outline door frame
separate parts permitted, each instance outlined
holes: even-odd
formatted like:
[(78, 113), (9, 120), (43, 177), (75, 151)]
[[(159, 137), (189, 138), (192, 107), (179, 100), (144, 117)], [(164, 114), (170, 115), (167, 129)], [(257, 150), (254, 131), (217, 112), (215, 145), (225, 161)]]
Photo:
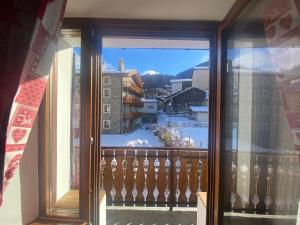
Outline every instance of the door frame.
[(217, 61), (216, 84), (215, 91), (216, 89), (216, 101), (214, 105), (215, 114), (213, 119), (215, 122), (214, 135), (215, 139), (215, 143), (214, 150), (210, 159), (213, 164), (210, 168), (210, 172), (209, 176), (211, 179), (211, 191), (210, 196), (207, 197), (210, 199), (208, 206), (207, 215), (209, 218), (209, 222), (207, 222), (207, 225), (219, 225), (223, 224), (223, 201), (222, 194), (220, 194), (222, 190), (222, 184), (224, 183), (222, 170), (224, 161), (225, 133), (225, 121), (223, 116), (226, 112), (225, 105), (226, 107), (226, 73), (227, 67), (226, 60), (227, 56), (226, 41), (227, 43), (226, 35), (227, 29), (230, 28), (236, 19), (242, 12), (244, 8), (248, 6), (251, 2), (251, 0), (237, 0), (219, 25), (217, 32)]
[[(217, 58), (217, 34), (220, 23), (215, 21), (164, 21), (142, 20), (102, 19), (84, 18), (64, 18), (63, 29), (81, 29), (84, 35), (84, 31), (87, 27), (91, 27), (95, 32), (94, 36), (98, 38), (98, 42), (94, 39), (91, 45), (96, 46), (101, 49), (101, 37), (106, 36), (134, 37), (157, 38), (169, 38), (204, 39), (209, 40), (210, 46), (210, 93), (209, 108), (209, 134), (208, 149), (212, 149), (208, 153), (208, 188), (207, 211), (207, 224), (212, 225), (214, 221), (212, 218), (214, 212), (215, 201), (215, 191), (214, 193), (215, 182), (220, 178), (216, 176), (216, 172), (215, 168), (216, 164), (212, 161), (216, 159), (216, 154), (219, 137), (216, 137), (219, 120), (215, 120), (219, 103), (218, 100), (218, 95)], [(96, 181), (91, 187), (92, 196), (90, 208), (92, 217), (93, 224), (97, 225), (98, 219), (96, 214), (99, 210), (97, 202), (98, 197), (99, 175), (95, 168), (99, 168), (98, 164), (100, 155), (95, 153), (92, 156), (91, 170), (90, 179)], [(101, 146), (100, 142), (96, 141), (93, 148), (95, 150)], [(101, 105), (100, 97), (98, 96), (98, 104)], [(98, 83), (98, 91), (102, 84)], [(97, 134), (96, 129), (92, 133)], [(93, 90), (97, 90), (96, 85)], [(99, 77), (98, 82), (101, 80)]]

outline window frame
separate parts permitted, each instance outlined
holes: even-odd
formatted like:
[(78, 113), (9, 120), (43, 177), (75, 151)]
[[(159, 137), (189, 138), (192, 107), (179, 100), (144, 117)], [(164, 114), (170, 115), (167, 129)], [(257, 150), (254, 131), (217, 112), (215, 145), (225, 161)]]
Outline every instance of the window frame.
[[(108, 114), (111, 113), (111, 104), (104, 103), (103, 106), (103, 112), (104, 114)], [(108, 106), (109, 110), (107, 111), (105, 111), (105, 107)]]
[[(104, 99), (108, 99), (111, 98), (111, 88), (103, 88), (103, 97)], [(105, 95), (106, 91), (110, 91), (108, 93), (110, 94), (107, 96)]]
[[(72, 18), (65, 18), (64, 21), (63, 28), (81, 28), (88, 29), (95, 28), (95, 36), (100, 39), (104, 36), (132, 36), (139, 37), (178, 38), (195, 39), (193, 38), (208, 39), (210, 42), (210, 59), (211, 64), (210, 69), (210, 90), (211, 94), (209, 100), (209, 104), (212, 110), (210, 110), (209, 114), (210, 121), (216, 121), (210, 124), (209, 147), (214, 150), (208, 152), (208, 158), (210, 162), (208, 166), (208, 188), (212, 191), (207, 195), (208, 203), (207, 224), (214, 224), (214, 210), (215, 196), (213, 187), (220, 176), (214, 177), (216, 176), (215, 163), (211, 163), (215, 157), (219, 138), (217, 129), (219, 122), (214, 120), (217, 115), (214, 110), (218, 108), (218, 92), (212, 91), (220, 88), (216, 79), (220, 79), (216, 76), (217, 70), (217, 37), (219, 22), (215, 21), (163, 21), (141, 20), (106, 19), (86, 19), (80, 18), (76, 19)], [(98, 207), (97, 188), (94, 195), (92, 194), (91, 202), (95, 202), (91, 205), (90, 214), (92, 218), (93, 224), (97, 225), (97, 214), (99, 211)], [(97, 46), (101, 49), (101, 41), (98, 40)], [(92, 163), (91, 168), (95, 168)], [(92, 161), (96, 161), (96, 159), (92, 159)], [(101, 108), (101, 101), (99, 105)]]
[[(111, 85), (111, 77), (110, 76), (103, 76), (103, 83), (104, 85)], [(109, 80), (109, 82), (105, 82), (107, 78), (108, 79)], [(108, 79), (109, 78), (109, 79)]]
[[(106, 119), (104, 120), (103, 121), (103, 125), (102, 129), (108, 130), (111, 129), (111, 120)], [(108, 125), (110, 126), (106, 127), (105, 125), (106, 123), (104, 122), (108, 122)]]

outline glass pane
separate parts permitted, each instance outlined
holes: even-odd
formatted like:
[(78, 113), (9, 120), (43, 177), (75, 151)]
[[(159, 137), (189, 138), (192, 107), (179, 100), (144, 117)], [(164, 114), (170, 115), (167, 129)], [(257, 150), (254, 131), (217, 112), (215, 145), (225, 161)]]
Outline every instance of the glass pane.
[(294, 224), (299, 223), (300, 173), (299, 155), (300, 145), (300, 64), (299, 1), (279, 0), (258, 0), (252, 2), (242, 13), (227, 33), (227, 50), (226, 113), (224, 117), (226, 121), (225, 141), (223, 197), (224, 217), (223, 224)]
[[(107, 211), (107, 224), (117, 224), (119, 220), (124, 224), (143, 224), (146, 218), (148, 224), (157, 224), (157, 219), (163, 215), (163, 220), (158, 224), (172, 224), (173, 220), (180, 224), (196, 224), (196, 207), (198, 201), (206, 202), (207, 180), (208, 114), (209, 64), (209, 40), (201, 39), (184, 39), (137, 37), (102, 37), (102, 53), (103, 57), (102, 72), (102, 101), (101, 148), (102, 180), (101, 193), (106, 194), (107, 206), (112, 206)], [(139, 211), (131, 210), (129, 214), (120, 213), (119, 205), (124, 210), (135, 206), (139, 207)], [(177, 212), (162, 213), (172, 207), (185, 211), (182, 215)], [(156, 213), (148, 207), (159, 207), (162, 212)], [(202, 214), (202, 219), (205, 223), (205, 210), (203, 205)], [(142, 213), (144, 217), (138, 215)]]
[(50, 88), (49, 107), (50, 131), (49, 148), (50, 194), (49, 199), (50, 211), (60, 212), (59, 209), (68, 210), (73, 213), (78, 214), (79, 207), (80, 163), (80, 39), (80, 33), (62, 31), (62, 35), (58, 38), (58, 48), (52, 68), (52, 72), (50, 80)]

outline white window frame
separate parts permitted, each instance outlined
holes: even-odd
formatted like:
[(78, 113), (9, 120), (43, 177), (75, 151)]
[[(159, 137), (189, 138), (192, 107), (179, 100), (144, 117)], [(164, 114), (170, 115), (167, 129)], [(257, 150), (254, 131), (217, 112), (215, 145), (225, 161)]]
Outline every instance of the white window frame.
[[(111, 77), (109, 76), (104, 76), (103, 79), (103, 84), (108, 85), (112, 84), (111, 83)], [(106, 82), (107, 80), (108, 78), (108, 82)]]
[[(109, 88), (104, 88), (103, 91), (103, 98), (107, 98), (106, 99), (111, 97), (111, 89)], [(109, 91), (109, 96), (107, 96), (105, 95), (106, 91)]]
[[(103, 113), (106, 113), (107, 114), (111, 112), (111, 104), (103, 104)], [(109, 110), (107, 111), (105, 111), (105, 109), (107, 106)]]
[[(103, 120), (103, 129), (110, 129), (111, 127), (111, 125), (110, 120)], [(109, 126), (107, 127), (105, 126), (106, 122), (107, 122)]]

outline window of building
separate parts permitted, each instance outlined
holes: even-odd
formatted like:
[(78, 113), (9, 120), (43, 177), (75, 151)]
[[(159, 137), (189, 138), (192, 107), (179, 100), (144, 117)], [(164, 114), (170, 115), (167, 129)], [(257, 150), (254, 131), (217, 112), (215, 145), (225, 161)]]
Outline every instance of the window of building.
[(261, 91), (261, 97), (269, 97), (269, 90), (264, 89), (262, 90)]
[(145, 107), (148, 109), (154, 109), (154, 106), (150, 105)]
[(106, 113), (110, 113), (111, 111), (110, 104), (104, 104), (103, 107), (103, 112)]
[(104, 76), (103, 81), (104, 84), (106, 85), (110, 85), (111, 83), (111, 77), (107, 76)]
[(111, 96), (111, 89), (107, 88), (104, 88), (103, 91), (103, 97), (106, 98), (110, 98)]
[(110, 120), (103, 120), (103, 129), (110, 129)]

